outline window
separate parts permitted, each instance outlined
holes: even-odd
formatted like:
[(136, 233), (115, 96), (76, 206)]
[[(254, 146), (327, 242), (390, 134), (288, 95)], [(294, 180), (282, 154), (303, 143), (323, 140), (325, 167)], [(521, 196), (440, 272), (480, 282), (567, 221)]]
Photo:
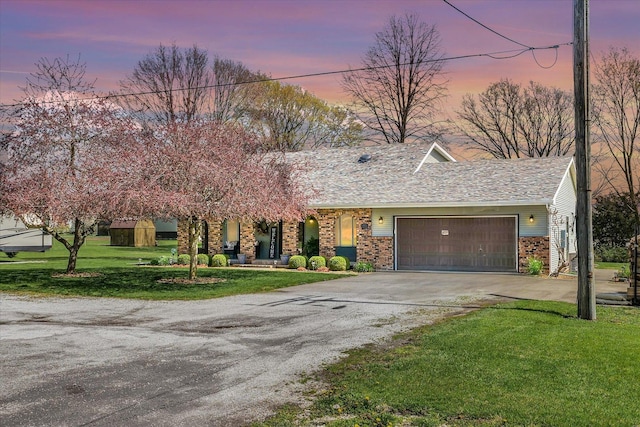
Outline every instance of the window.
[(225, 226), (226, 224), (225, 231), (225, 242), (238, 242), (240, 239), (239, 221), (233, 221), (227, 220)]
[(336, 219), (335, 229), (336, 233), (336, 246), (351, 247), (356, 247), (356, 233), (355, 218), (350, 215), (346, 214), (341, 216)]

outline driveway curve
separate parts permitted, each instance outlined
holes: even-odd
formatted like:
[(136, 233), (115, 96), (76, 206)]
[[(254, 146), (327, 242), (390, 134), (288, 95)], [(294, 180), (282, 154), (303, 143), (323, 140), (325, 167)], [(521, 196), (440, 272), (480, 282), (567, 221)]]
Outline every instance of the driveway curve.
[[(178, 301), (166, 302), (86, 298), (34, 298), (0, 295), (0, 425), (17, 426), (239, 426), (267, 417), (279, 405), (300, 400), (300, 377), (340, 358), (347, 350), (383, 340), (400, 331), (452, 314), (476, 308), (478, 300), (516, 298), (575, 301), (576, 280), (531, 278), (516, 275), (417, 273), (388, 272), (367, 274), (278, 290), (273, 292), (201, 301)], [(604, 282), (598, 292), (620, 290)]]

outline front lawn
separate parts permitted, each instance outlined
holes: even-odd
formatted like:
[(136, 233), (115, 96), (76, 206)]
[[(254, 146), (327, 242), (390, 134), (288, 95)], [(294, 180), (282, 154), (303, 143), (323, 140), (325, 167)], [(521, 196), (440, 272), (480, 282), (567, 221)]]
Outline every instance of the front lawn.
[(170, 256), (172, 248), (176, 246), (176, 241), (158, 241), (157, 247), (143, 248), (109, 246), (109, 237), (90, 237), (85, 245), (80, 249), (77, 267), (78, 277), (70, 277), (62, 274), (66, 269), (68, 253), (58, 242), (54, 242), (53, 249), (44, 253), (20, 252), (14, 259), (0, 253), (0, 292), (47, 296), (82, 296), (132, 298), (156, 300), (184, 300), (203, 299), (270, 291), (275, 289), (343, 277), (343, 275), (311, 272), (236, 269), (232, 268), (199, 268), (198, 277), (202, 279), (213, 278), (217, 280), (192, 283), (181, 283), (175, 279), (188, 278), (188, 269), (184, 267), (153, 267), (136, 265), (148, 262), (161, 256)]
[(598, 321), (577, 320), (575, 305), (551, 302), (521, 301), (487, 308), (398, 336), (391, 345), (354, 350), (344, 361), (330, 367), (318, 377), (324, 384), (313, 391), (314, 402), (310, 409), (286, 408), (262, 426), (305, 425), (324, 425), (328, 427), (365, 426), (634, 426), (640, 425), (640, 357), (640, 309), (598, 307)]

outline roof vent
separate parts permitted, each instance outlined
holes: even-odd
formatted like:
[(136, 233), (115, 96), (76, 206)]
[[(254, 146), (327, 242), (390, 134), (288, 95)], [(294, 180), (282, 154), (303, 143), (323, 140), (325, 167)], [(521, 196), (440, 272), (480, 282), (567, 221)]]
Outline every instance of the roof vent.
[(358, 163), (365, 163), (371, 160), (372, 156), (369, 154), (362, 154), (358, 160)]

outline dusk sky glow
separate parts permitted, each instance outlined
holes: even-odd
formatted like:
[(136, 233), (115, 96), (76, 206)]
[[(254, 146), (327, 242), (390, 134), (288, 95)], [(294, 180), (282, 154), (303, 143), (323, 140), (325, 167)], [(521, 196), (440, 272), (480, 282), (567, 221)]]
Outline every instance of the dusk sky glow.
[[(114, 90), (140, 59), (161, 43), (186, 47), (196, 44), (213, 55), (240, 61), (250, 68), (278, 77), (343, 70), (359, 67), (361, 57), (373, 42), (375, 32), (381, 30), (391, 15), (415, 11), (427, 23), (436, 25), (441, 34), (443, 51), (447, 57), (514, 50), (521, 47), (491, 33), (465, 17), (441, 0), (238, 0), (130, 0), (72, 0), (58, 1), (0, 0), (0, 104), (12, 103), (22, 95), (17, 86), (22, 85), (38, 59), (80, 54), (87, 63), (89, 77), (97, 79), (97, 88), (101, 91)], [(501, 34), (527, 45), (538, 47), (572, 42), (573, 0), (449, 0), (452, 4)], [(489, 84), (506, 77), (525, 84), (530, 80), (572, 91), (572, 46), (560, 46), (556, 64), (547, 69), (540, 67), (529, 52), (512, 59), (474, 58), (450, 61), (445, 66), (449, 83), (449, 110), (456, 109), (463, 93), (481, 93)], [(590, 0), (591, 53), (596, 59), (611, 46), (626, 47), (636, 56), (640, 53), (640, 0)], [(350, 101), (340, 87), (340, 75), (289, 80), (331, 103), (346, 103)], [(557, 54), (554, 50), (536, 51), (535, 57), (541, 66), (553, 65)]]

